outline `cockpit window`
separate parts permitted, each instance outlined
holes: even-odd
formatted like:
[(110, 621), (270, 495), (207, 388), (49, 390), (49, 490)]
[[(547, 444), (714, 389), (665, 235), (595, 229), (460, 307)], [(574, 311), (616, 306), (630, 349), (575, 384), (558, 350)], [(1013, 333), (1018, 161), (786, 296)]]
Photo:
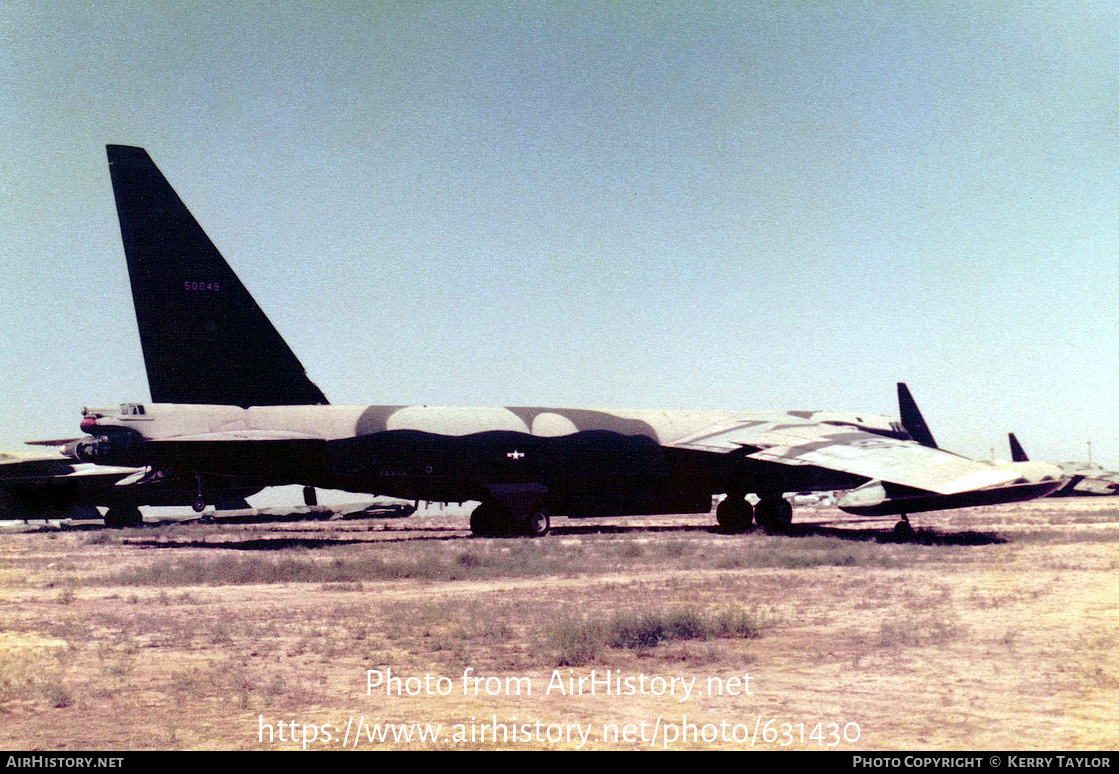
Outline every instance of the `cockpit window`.
[(120, 412), (122, 416), (141, 416), (145, 415), (145, 407), (141, 404), (124, 403), (120, 405)]

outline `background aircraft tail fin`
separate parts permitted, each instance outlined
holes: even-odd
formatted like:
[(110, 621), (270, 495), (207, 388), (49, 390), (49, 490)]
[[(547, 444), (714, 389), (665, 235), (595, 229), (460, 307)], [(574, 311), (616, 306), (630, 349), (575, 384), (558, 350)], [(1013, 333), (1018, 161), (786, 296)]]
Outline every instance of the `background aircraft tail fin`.
[(916, 403), (904, 382), (897, 383), (900, 419), (904, 428), (914, 440), (924, 446), (932, 448), (939, 448)]
[(1013, 462), (1024, 462), (1028, 461), (1028, 457), (1024, 449), (1016, 437), (1014, 433), (1009, 433), (1008, 437)]
[(307, 376), (304, 368), (145, 151), (137, 147), (107, 145), (107, 153), (152, 402), (234, 405), (292, 405), (325, 404), (329, 401)]

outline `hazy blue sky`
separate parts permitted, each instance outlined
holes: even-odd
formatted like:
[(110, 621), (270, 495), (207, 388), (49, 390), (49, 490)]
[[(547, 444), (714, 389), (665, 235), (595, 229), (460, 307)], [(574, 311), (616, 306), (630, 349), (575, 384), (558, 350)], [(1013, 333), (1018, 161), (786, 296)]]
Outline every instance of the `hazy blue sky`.
[(0, 2), (0, 329), (5, 343), (0, 393), (0, 447), (14, 449), (24, 439), (76, 435), (81, 406), (149, 398), (104, 151), (106, 142), (145, 146), (333, 403), (853, 410), (895, 414), (894, 383), (907, 380), (942, 446), (973, 456), (1007, 455), (1005, 433), (1012, 429), (1037, 459), (1084, 459), (1089, 438), (1097, 461), (1119, 466), (1119, 6), (1112, 2), (1023, 3), (875, 2), (592, 3), (574, 2)]

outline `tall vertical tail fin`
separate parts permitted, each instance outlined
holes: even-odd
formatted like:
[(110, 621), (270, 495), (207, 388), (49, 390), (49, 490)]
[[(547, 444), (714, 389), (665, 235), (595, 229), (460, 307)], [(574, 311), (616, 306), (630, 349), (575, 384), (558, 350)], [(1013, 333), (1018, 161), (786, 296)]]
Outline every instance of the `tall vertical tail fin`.
[(1016, 437), (1014, 433), (1009, 433), (1008, 438), (1013, 462), (1024, 462), (1029, 461), (1028, 457), (1024, 449)]
[(142, 147), (107, 145), (108, 159), (152, 401), (162, 403), (186, 403), (248, 406), (327, 404), (325, 396), (307, 376), (299, 361)]
[(916, 403), (905, 383), (899, 382), (897, 385), (900, 419), (904, 428), (914, 440), (924, 446), (932, 448), (939, 448)]

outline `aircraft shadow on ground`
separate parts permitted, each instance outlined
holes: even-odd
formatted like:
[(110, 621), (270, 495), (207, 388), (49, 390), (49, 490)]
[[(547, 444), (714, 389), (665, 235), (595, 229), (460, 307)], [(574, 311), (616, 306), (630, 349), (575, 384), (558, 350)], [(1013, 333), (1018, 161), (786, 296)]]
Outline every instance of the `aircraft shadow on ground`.
[[(793, 524), (782, 532), (772, 534), (785, 537), (825, 537), (862, 542), (873, 541), (884, 543), (912, 543), (920, 545), (975, 546), (1006, 543), (1010, 541), (995, 533), (974, 531), (950, 532), (926, 528), (916, 529), (911, 536), (898, 535), (892, 528), (877, 529), (836, 527), (813, 524)], [(622, 534), (639, 533), (672, 533), (705, 532), (713, 534), (737, 534), (712, 525), (663, 526), (598, 525), (553, 527), (550, 534), (557, 535)], [(761, 532), (756, 528), (750, 532)]]
[[(395, 526), (391, 531), (401, 533), (399, 537), (390, 537), (382, 530), (373, 538), (348, 537), (344, 538), (327, 538), (282, 536), (235, 540), (150, 540), (126, 538), (122, 543), (143, 548), (168, 549), (204, 548), (249, 551), (279, 551), (295, 548), (314, 549), (354, 545), (467, 540), (475, 538), (463, 529), (427, 526)], [(930, 546), (979, 546), (1006, 543), (1010, 541), (996, 533), (972, 531), (950, 532), (921, 527), (909, 536), (899, 535), (892, 529), (847, 528), (812, 524), (795, 524), (777, 536), (793, 538), (804, 537), (824, 537), (851, 541), (925, 545)], [(690, 533), (733, 534), (713, 525), (610, 525), (558, 525), (551, 530), (552, 537), (597, 535), (686, 534)], [(442, 534), (407, 534), (437, 532)], [(292, 519), (284, 519), (282, 523), (291, 523)]]
[(910, 535), (898, 535), (893, 528), (873, 529), (856, 529), (809, 524), (794, 524), (784, 533), (790, 536), (823, 536), (856, 541), (874, 541), (882, 543), (908, 543), (935, 546), (977, 546), (1007, 543), (1011, 541), (993, 532), (967, 531), (943, 531), (932, 528), (918, 528)]
[(379, 539), (375, 540), (279, 537), (229, 541), (185, 540), (164, 541), (156, 540), (137, 540), (127, 539), (121, 542), (125, 545), (157, 549), (214, 549), (248, 551), (279, 551), (298, 548), (307, 549), (315, 549), (366, 544), (381, 544), (395, 542), (413, 542), (417, 540), (452, 540), (457, 536), (434, 536), (421, 538)]

